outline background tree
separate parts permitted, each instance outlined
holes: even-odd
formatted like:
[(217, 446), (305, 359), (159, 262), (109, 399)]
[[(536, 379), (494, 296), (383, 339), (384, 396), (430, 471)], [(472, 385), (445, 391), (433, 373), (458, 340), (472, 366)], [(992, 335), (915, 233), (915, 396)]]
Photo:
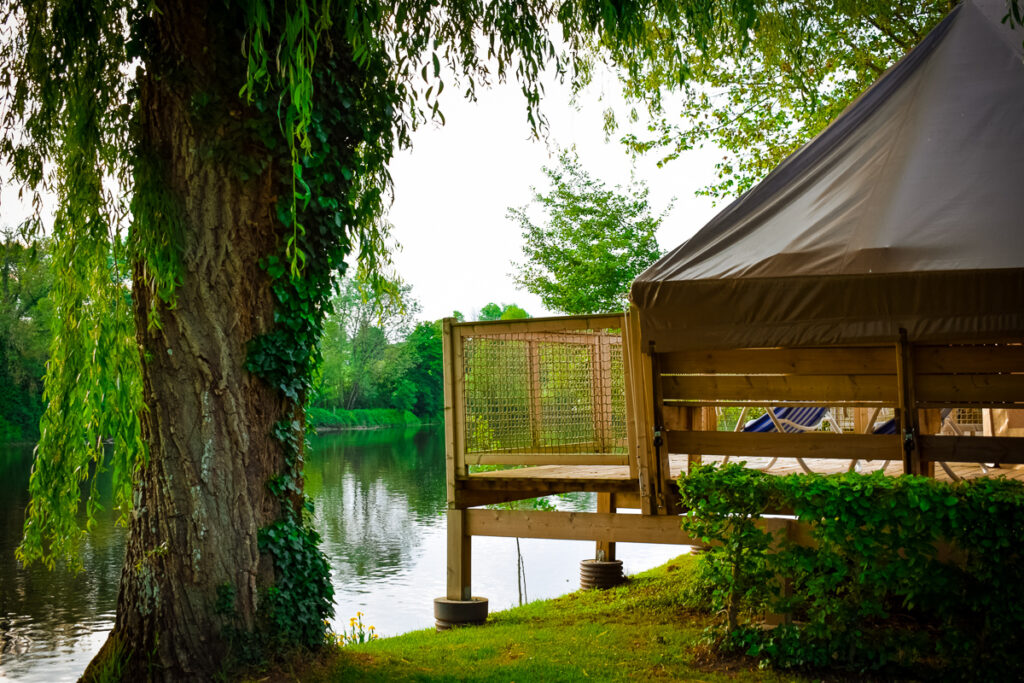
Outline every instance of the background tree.
[(0, 442), (35, 438), (38, 434), (38, 425), (42, 412), (42, 383), (50, 340), (51, 311), (47, 297), (52, 284), (49, 262), (44, 243), (37, 250), (23, 245), (8, 231), (0, 245)]
[(526, 311), (514, 303), (512, 304), (501, 305), (491, 302), (481, 308), (478, 319), (482, 321), (508, 320), (529, 318), (530, 316)]
[(509, 209), (509, 217), (520, 224), (524, 240), (525, 263), (516, 264), (515, 280), (520, 286), (539, 296), (547, 308), (569, 314), (603, 313), (623, 310), (630, 284), (635, 277), (661, 255), (655, 233), (664, 215), (653, 216), (647, 199), (648, 191), (642, 181), (625, 188), (607, 189), (604, 183), (591, 177), (581, 166), (575, 152), (562, 150), (556, 168), (543, 167), (551, 185), (547, 193), (534, 192), (534, 203), (546, 216), (542, 224), (534, 223), (526, 207)]
[[(318, 548), (302, 486), (302, 420), (335, 273), (353, 255), (370, 271), (386, 255), (379, 221), (390, 185), (386, 166), (417, 123), (440, 116), (443, 62), (468, 96), (491, 79), (516, 78), (525, 96), (527, 120), (539, 128), (540, 72), (547, 64), (574, 77), (583, 46), (605, 43), (652, 54), (662, 39), (654, 28), (680, 15), (678, 1), (549, 3), (541, 0), (423, 0), (327, 2), (248, 0), (111, 0), (100, 3), (12, 0), (0, 6), (5, 33), (0, 38), (0, 157), (38, 207), (28, 231), (41, 227), (41, 192), (54, 193), (54, 340), (45, 380), (48, 401), (31, 481), (21, 560), (74, 559), (84, 490), (87, 518), (95, 516), (94, 472), (112, 469), (117, 503), (129, 526), (114, 629), (85, 677), (119, 676), (126, 679), (208, 680), (242, 656), (265, 656), (286, 647), (320, 644), (331, 605), (330, 570)], [(742, 32), (757, 18), (753, 0), (719, 6), (684, 4), (693, 42), (725, 27)], [(566, 58), (556, 54), (549, 30), (569, 43)]]
[[(317, 404), (326, 407), (348, 409), (386, 406), (403, 409), (412, 398), (393, 404), (388, 397), (381, 401), (376, 394), (393, 392), (397, 388), (381, 389), (384, 384), (394, 384), (409, 366), (410, 360), (397, 350), (390, 350), (394, 344), (408, 335), (412, 328), (415, 315), (419, 310), (419, 304), (411, 295), (411, 287), (397, 278), (384, 279), (381, 287), (358, 275), (339, 279), (337, 295), (332, 299), (332, 311), (325, 323), (325, 333), (321, 343), (322, 361)], [(407, 388), (404, 393), (408, 398), (409, 392)]]
[[(675, 44), (638, 61), (635, 50), (614, 48), (602, 53), (623, 74), (627, 99), (647, 103), (652, 121), (646, 134), (626, 134), (623, 141), (637, 153), (659, 153), (662, 163), (673, 160), (686, 151), (713, 144), (725, 153), (715, 165), (717, 180), (697, 193), (720, 198), (737, 196), (755, 184), (797, 148), (818, 134), (853, 100), (926, 35), (956, 4), (956, 0), (840, 0), (830, 3), (770, 1), (759, 3), (757, 23), (747, 32), (728, 28), (711, 35), (697, 48), (685, 38), (686, 15), (664, 16), (657, 29), (667, 36), (675, 36)], [(609, 129), (616, 127), (613, 114), (608, 119)]]

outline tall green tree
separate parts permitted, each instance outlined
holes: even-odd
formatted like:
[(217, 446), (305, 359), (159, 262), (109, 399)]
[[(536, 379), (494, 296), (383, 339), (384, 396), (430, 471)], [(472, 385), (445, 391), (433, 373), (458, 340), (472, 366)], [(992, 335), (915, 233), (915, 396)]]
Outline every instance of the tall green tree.
[[(114, 628), (86, 677), (118, 673), (126, 680), (208, 680), (242, 655), (322, 642), (332, 599), (328, 565), (319, 551), (301, 484), (303, 416), (335, 273), (357, 260), (372, 271), (385, 252), (379, 219), (390, 188), (387, 165), (417, 123), (441, 116), (438, 97), (453, 81), (468, 97), (491, 80), (516, 79), (524, 92), (527, 120), (539, 127), (542, 68), (575, 74), (581, 48), (591, 44), (627, 46), (649, 56), (661, 39), (654, 28), (682, 13), (695, 19), (689, 32), (696, 43), (724, 27), (751, 28), (756, 18), (755, 0), (712, 5), (671, 1), (553, 3), (540, 0), (348, 0), (340, 2), (245, 0), (8, 0), (0, 6), (0, 89), (2, 93), (0, 157), (29, 196), (49, 192), (58, 199), (53, 226), (55, 336), (45, 381), (47, 398), (20, 555), (23, 562), (75, 556), (83, 489), (87, 516), (95, 516), (92, 472), (111, 469), (129, 533)], [(568, 43), (568, 58), (556, 54), (552, 30)], [(39, 230), (39, 214), (27, 228)], [(112, 456), (102, 445), (113, 438)]]
[[(758, 3), (758, 20), (748, 31), (725, 28), (695, 46), (686, 41), (685, 26), (689, 17), (664, 15), (656, 28), (675, 43), (643, 60), (637, 60), (634, 49), (616, 48), (603, 53), (624, 76), (626, 98), (648, 105), (651, 123), (647, 132), (627, 134), (623, 139), (635, 152), (658, 154), (662, 163), (678, 158), (684, 152), (711, 144), (724, 152), (715, 166), (717, 179), (698, 193), (720, 198), (739, 195), (770, 172), (782, 160), (825, 128), (845, 107), (927, 34), (958, 2), (954, 0), (838, 0), (826, 3), (767, 0)], [(726, 3), (712, 2), (720, 10)], [(615, 127), (614, 115), (608, 125)]]
[(526, 262), (516, 265), (515, 280), (520, 286), (539, 296), (547, 308), (569, 314), (605, 313), (623, 310), (630, 282), (662, 254), (654, 234), (664, 215), (652, 215), (646, 187), (641, 181), (628, 188), (608, 189), (603, 182), (592, 177), (581, 165), (574, 151), (562, 150), (557, 166), (542, 168), (550, 183), (547, 192), (534, 192), (534, 204), (544, 215), (543, 222), (534, 222), (527, 207), (509, 209), (509, 218), (518, 222), (522, 230)]

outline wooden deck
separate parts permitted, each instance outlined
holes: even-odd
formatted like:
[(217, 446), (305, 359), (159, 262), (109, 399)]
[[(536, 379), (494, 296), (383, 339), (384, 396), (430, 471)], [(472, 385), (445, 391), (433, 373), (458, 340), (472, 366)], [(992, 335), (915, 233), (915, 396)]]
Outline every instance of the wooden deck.
[[(489, 472), (474, 473), (459, 481), (459, 488), (466, 492), (507, 493), (511, 494), (528, 492), (543, 495), (576, 491), (601, 492), (624, 494), (637, 492), (637, 482), (631, 478), (628, 466), (571, 466), (544, 465)], [(991, 469), (986, 473), (980, 465), (965, 463), (954, 463), (949, 465), (950, 470), (963, 479), (991, 476), (1002, 476), (1024, 481), (1024, 466), (1005, 466)], [(811, 471), (820, 474), (831, 474), (849, 471), (850, 460), (805, 458), (804, 462)], [(902, 461), (891, 460), (887, 464), (883, 461), (861, 461), (860, 472), (867, 473), (885, 467), (885, 474), (898, 477), (903, 471)], [(767, 470), (769, 474), (781, 476), (805, 472), (795, 458), (780, 458)], [(686, 456), (672, 455), (670, 459), (672, 480), (677, 479), (686, 467)], [(747, 467), (762, 469), (770, 463), (770, 458), (744, 458)], [(937, 463), (935, 470), (936, 480), (949, 481), (950, 475)], [(723, 462), (723, 456), (704, 456), (703, 463)], [(731, 458), (730, 462), (740, 462), (740, 458)]]

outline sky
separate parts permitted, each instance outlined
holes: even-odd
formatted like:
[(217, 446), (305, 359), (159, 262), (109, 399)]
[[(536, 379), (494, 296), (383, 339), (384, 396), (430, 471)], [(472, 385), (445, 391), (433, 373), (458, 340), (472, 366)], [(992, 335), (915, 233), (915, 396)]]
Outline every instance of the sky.
[[(413, 133), (412, 148), (398, 153), (391, 166), (395, 196), (387, 218), (394, 226), (392, 235), (401, 248), (392, 256), (397, 274), (412, 287), (412, 295), (420, 304), (419, 320), (436, 320), (458, 310), (471, 320), (487, 303), (518, 304), (534, 317), (556, 314), (544, 308), (538, 297), (516, 287), (512, 274), (515, 262), (523, 262), (521, 228), (506, 216), (509, 208), (530, 204), (533, 186), (544, 192), (548, 187), (541, 166), (556, 164), (558, 148), (574, 146), (584, 169), (610, 187), (628, 184), (632, 174), (648, 183), (652, 211), (659, 214), (674, 201), (656, 236), (665, 251), (682, 243), (718, 212), (709, 198), (693, 196), (697, 189), (711, 183), (717, 150), (695, 150), (658, 169), (654, 153), (634, 161), (616, 136), (607, 141), (603, 129), (603, 112), (610, 104), (622, 106), (616, 79), (606, 73), (572, 105), (568, 88), (549, 78), (545, 82), (546, 96), (541, 108), (550, 123), (546, 140), (532, 139), (523, 96), (515, 83), (481, 87), (473, 104), (458, 96), (458, 87), (449, 88), (447, 100), (442, 102), (446, 125), (428, 124)], [(0, 188), (0, 207), (4, 225), (15, 226), (31, 213), (27, 202), (18, 198), (18, 189), (4, 183)]]
[(547, 141), (532, 140), (521, 91), (512, 83), (479, 90), (476, 104), (458, 98), (456, 94), (441, 104), (447, 124), (425, 126), (414, 133), (411, 150), (400, 152), (391, 165), (395, 197), (388, 216), (401, 249), (393, 255), (395, 267), (421, 305), (420, 319), (435, 320), (458, 310), (470, 318), (489, 302), (518, 304), (535, 317), (556, 314), (543, 308), (540, 298), (516, 287), (512, 276), (513, 262), (523, 262), (521, 228), (506, 216), (509, 207), (525, 206), (532, 198), (531, 185), (544, 192), (548, 186), (540, 168), (557, 162), (557, 148), (575, 145), (583, 168), (609, 186), (629, 184), (631, 172), (648, 184), (652, 209), (658, 214), (675, 199), (673, 208), (663, 221), (656, 236), (665, 251), (682, 243), (718, 212), (709, 198), (693, 196), (695, 191), (711, 182), (717, 153), (714, 149), (696, 150), (658, 169), (654, 155), (634, 161), (616, 136), (607, 142), (602, 127), (606, 102), (620, 102), (614, 82), (604, 84), (603, 94), (594, 87), (581, 96), (582, 107), (571, 106), (568, 88), (549, 82), (542, 107), (550, 125)]

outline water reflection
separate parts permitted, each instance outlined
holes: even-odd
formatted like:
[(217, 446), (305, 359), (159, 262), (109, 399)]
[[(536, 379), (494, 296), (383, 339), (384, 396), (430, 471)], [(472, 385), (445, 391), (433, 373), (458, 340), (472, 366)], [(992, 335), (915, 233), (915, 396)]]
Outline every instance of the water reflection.
[[(433, 625), (432, 598), (443, 595), (446, 563), (444, 429), (428, 428), (415, 431), (356, 431), (316, 437), (306, 463), (306, 488), (316, 504), (315, 522), (331, 565), (336, 603), (335, 629), (343, 628), (358, 610), (385, 636)], [(0, 448), (0, 677), (31, 681), (76, 680), (111, 628), (124, 541), (123, 530), (114, 526), (112, 513), (104, 512), (95, 531), (83, 542), (84, 573), (75, 575), (60, 569), (51, 573), (39, 567), (19, 570), (12, 554), (21, 534), (32, 448)], [(535, 540), (521, 541), (529, 599), (538, 599), (558, 595), (578, 588), (578, 561), (593, 555), (593, 543)], [(494, 611), (517, 604), (515, 539), (477, 537), (473, 542), (473, 591), (489, 598)], [(619, 553), (629, 573), (653, 566), (679, 553), (680, 548), (622, 544)], [(560, 509), (594, 510), (594, 496), (582, 494), (558, 499)], [(105, 482), (101, 489), (109, 496), (109, 484)]]
[(60, 566), (51, 572), (38, 565), (25, 569), (19, 567), (14, 557), (14, 550), (20, 540), (28, 494), (27, 490), (32, 454), (31, 446), (0, 447), (0, 677), (45, 681), (77, 679), (94, 652), (101, 646), (113, 622), (119, 575), (124, 553), (124, 532), (114, 524), (115, 516), (109, 509), (111, 494), (109, 477), (100, 477), (100, 493), (108, 509), (99, 513), (95, 531), (84, 538), (81, 549), (84, 572), (74, 573)]

